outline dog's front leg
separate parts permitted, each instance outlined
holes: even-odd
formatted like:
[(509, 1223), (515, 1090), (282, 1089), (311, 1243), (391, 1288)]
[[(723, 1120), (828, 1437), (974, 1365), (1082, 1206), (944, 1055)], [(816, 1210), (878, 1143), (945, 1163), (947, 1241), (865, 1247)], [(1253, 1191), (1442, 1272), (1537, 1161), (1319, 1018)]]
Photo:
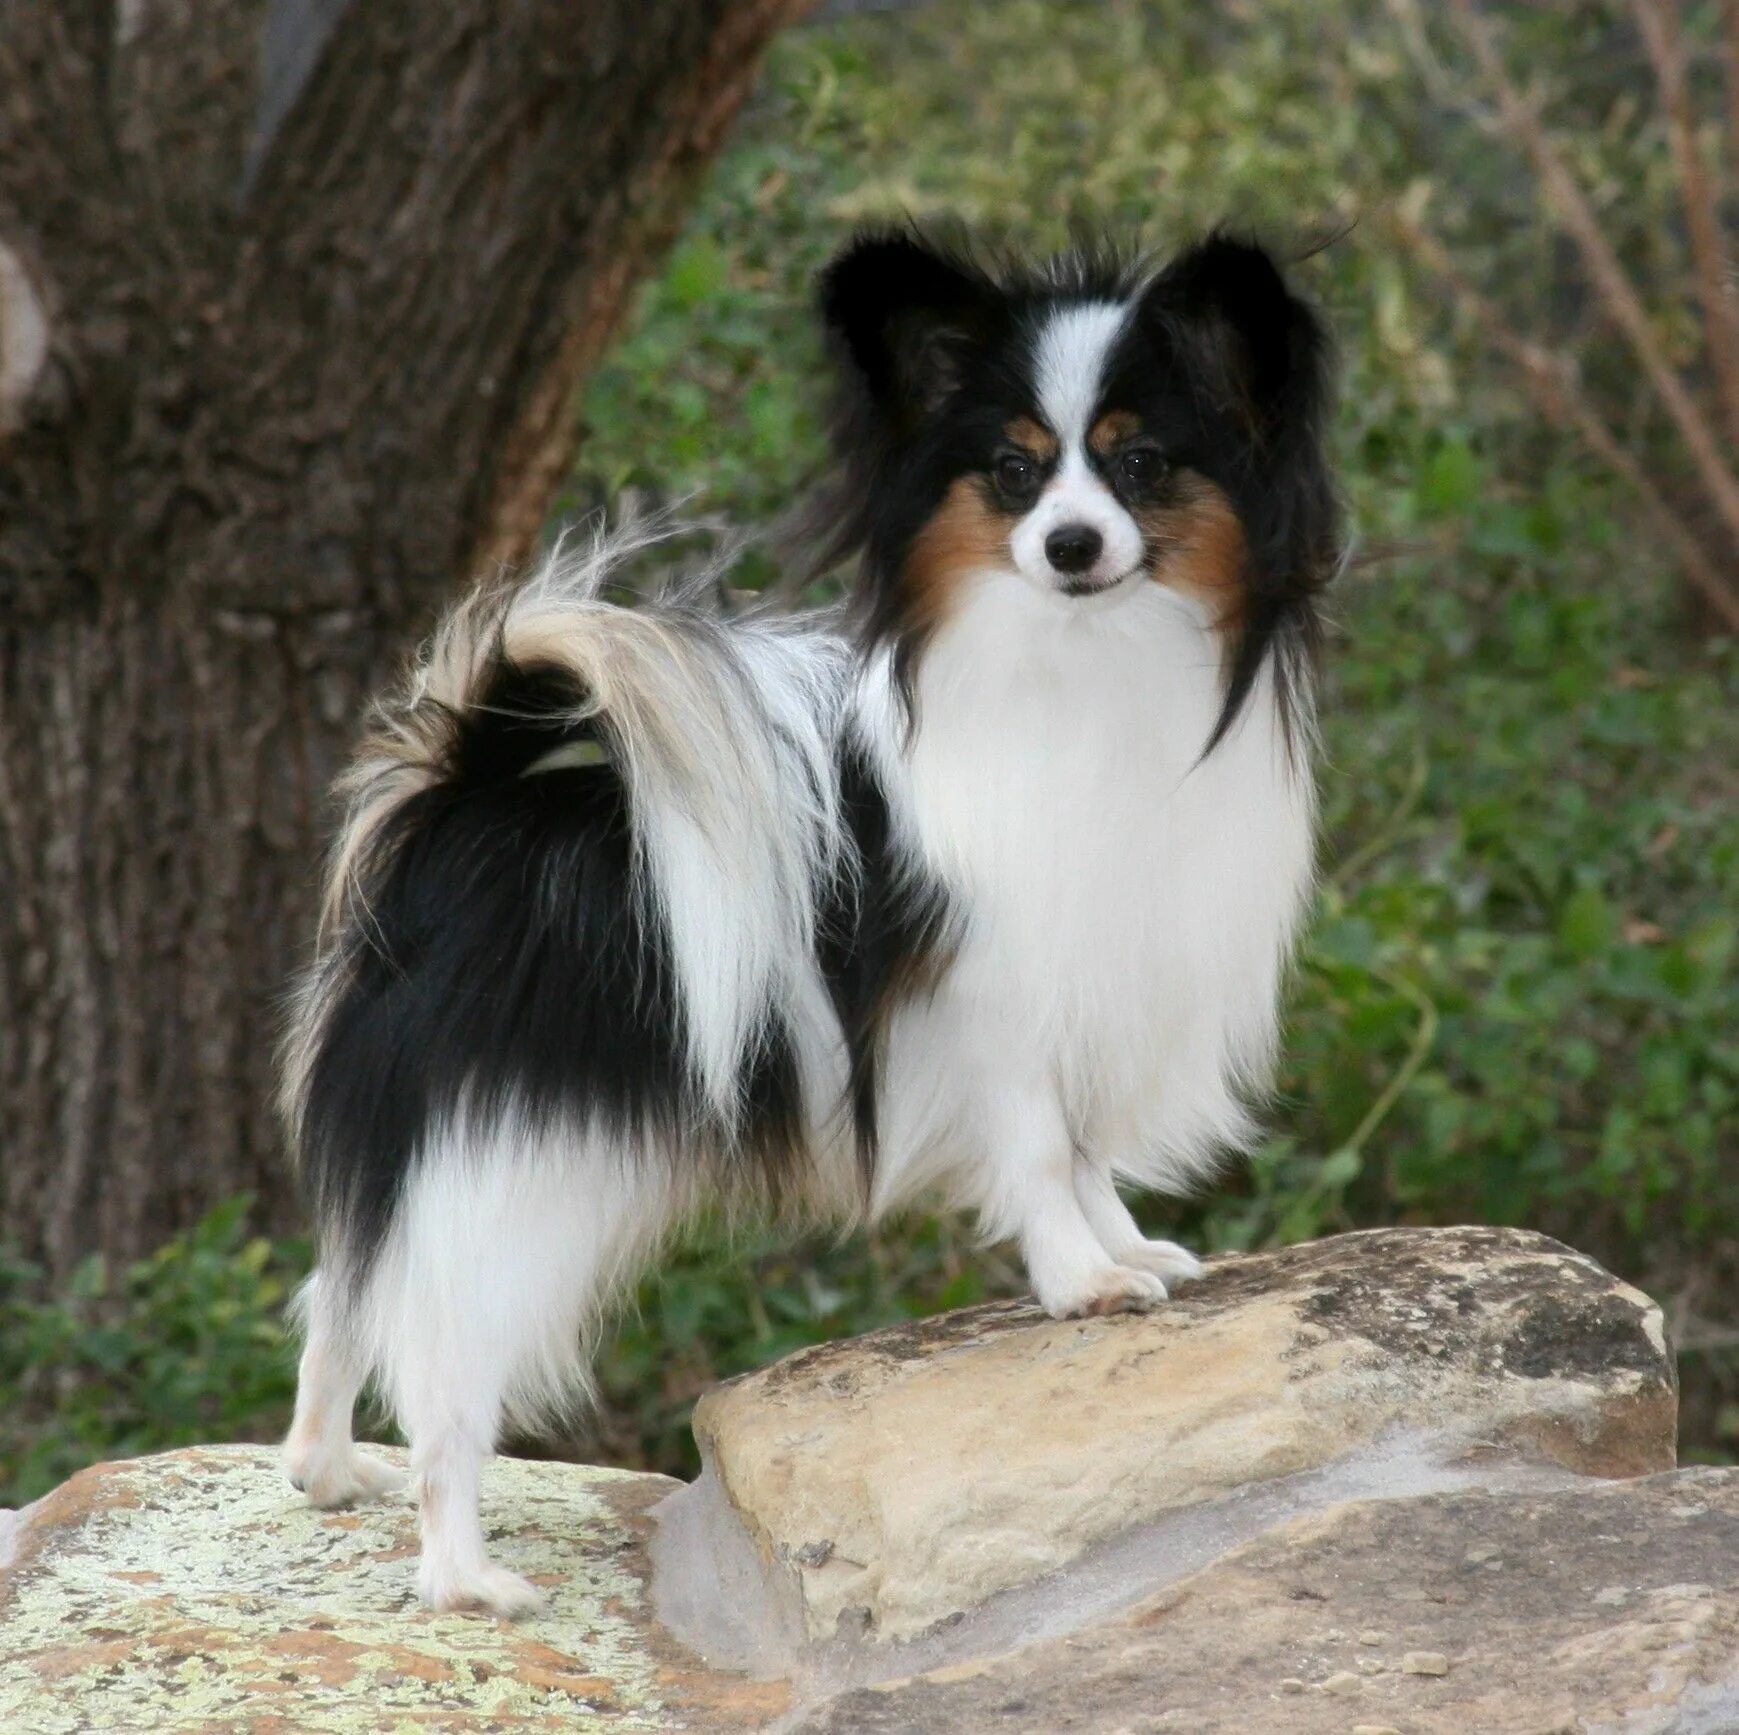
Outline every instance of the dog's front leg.
[(1055, 1318), (1143, 1310), (1167, 1299), (1166, 1283), (1152, 1272), (1113, 1260), (1091, 1228), (1075, 1188), (1076, 1152), (1059, 1104), (1047, 1092), (1006, 1088), (997, 1092), (989, 1115), (985, 1193), (979, 1210), (987, 1231), (996, 1238), (1014, 1236), (1039, 1303)]

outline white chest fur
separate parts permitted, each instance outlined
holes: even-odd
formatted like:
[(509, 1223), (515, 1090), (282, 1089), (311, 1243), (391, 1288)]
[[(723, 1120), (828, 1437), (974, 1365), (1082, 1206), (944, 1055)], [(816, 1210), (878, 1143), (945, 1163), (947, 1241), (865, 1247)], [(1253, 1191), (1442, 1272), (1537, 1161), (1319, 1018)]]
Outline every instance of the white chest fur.
[[(921, 659), (916, 735), (901, 748), (884, 712), (873, 722), (906, 844), (952, 891), (965, 921), (959, 955), (935, 1001), (904, 1016), (889, 1045), (889, 1166), (919, 1185), (967, 1160), (976, 1134), (997, 1122), (982, 1093), (1052, 1092), (1076, 1143), (1092, 1158), (1146, 1184), (1182, 1186), (1223, 1148), (1248, 1136), (1244, 1101), (1269, 1070), (1284, 962), (1310, 881), (1312, 804), (1308, 770), (1288, 760), (1271, 683), (1265, 675), (1234, 732), (1202, 760), (1221, 700), (1221, 646), (1193, 603), (1146, 581), (1087, 603), (1045, 594), (1012, 574), (981, 578)], [(873, 718), (887, 699), (865, 694)]]

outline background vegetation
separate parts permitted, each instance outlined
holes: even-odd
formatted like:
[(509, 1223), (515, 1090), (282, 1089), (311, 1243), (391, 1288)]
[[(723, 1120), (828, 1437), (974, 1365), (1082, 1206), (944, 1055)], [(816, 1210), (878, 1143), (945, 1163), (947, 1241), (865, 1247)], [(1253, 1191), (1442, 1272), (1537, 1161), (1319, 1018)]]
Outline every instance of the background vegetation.
[[(856, 219), (893, 210), (958, 212), (1045, 246), (1085, 217), (1165, 240), (1226, 218), (1322, 248), (1304, 269), (1342, 334), (1346, 367), (1339, 439), (1363, 550), (1338, 591), (1324, 705), (1326, 842), (1321, 908), (1295, 983), (1286, 1071), (1267, 1143), (1223, 1188), (1182, 1208), (1152, 1202), (1151, 1220), (1213, 1248), (1243, 1248), (1375, 1223), (1478, 1220), (1538, 1226), (1595, 1254), (1668, 1305), (1683, 1360), (1687, 1455), (1730, 1456), (1739, 1445), (1739, 978), (1739, 656), (1675, 590), (1674, 568), (1635, 504), (1570, 436), (1542, 420), (1381, 217), (1394, 210), (1447, 234), (1472, 285), (1588, 349), (1591, 379), (1625, 382), (1534, 187), (1405, 6), (1116, 0), (1094, 5), (951, 1), (796, 30), (779, 43), (753, 110), (693, 212), (682, 242), (578, 408), (587, 432), (568, 514), (621, 493), (688, 494), (742, 523), (775, 519), (819, 465), (818, 357), (805, 306), (813, 270)], [(0, 1263), (0, 1502), (31, 1497), (90, 1458), (208, 1437), (270, 1435), (286, 1417), (292, 1373), (280, 1309), (307, 1249), (247, 1239), (240, 1202), (126, 1273), (91, 1262), (58, 1294), (22, 1265)], [(597, 1431), (560, 1449), (681, 1472), (690, 1466), (687, 1409), (706, 1385), (806, 1342), (1017, 1289), (1018, 1271), (952, 1222), (925, 1220), (830, 1244), (701, 1235), (645, 1287), (604, 1359)], [(1517, 52), (1554, 77), (1554, 121), (1625, 261), (1645, 285), (1672, 284), (1682, 267), (1668, 141), (1649, 104), (1646, 66), (1618, 11), (1525, 8)], [(1638, 409), (1623, 433), (1673, 476), (1668, 438)], [(1664, 341), (1684, 360), (1696, 336), (1667, 322)]]

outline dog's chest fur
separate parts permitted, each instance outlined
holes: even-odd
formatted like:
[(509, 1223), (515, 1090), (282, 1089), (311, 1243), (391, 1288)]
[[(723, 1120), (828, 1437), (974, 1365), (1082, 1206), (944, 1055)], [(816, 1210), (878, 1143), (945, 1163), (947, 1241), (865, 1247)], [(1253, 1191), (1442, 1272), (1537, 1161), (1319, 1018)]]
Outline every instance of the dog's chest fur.
[(883, 730), (883, 762), (906, 846), (949, 891), (959, 925), (958, 951), (933, 999), (907, 1013), (904, 1041), (896, 1031), (886, 1088), (935, 1103), (925, 1132), (908, 1116), (911, 1140), (970, 1138), (971, 1095), (1021, 1081), (1054, 1089), (1077, 1139), (1105, 1152), (1129, 1177), (1175, 1185), (1246, 1131), (1240, 1085), (1264, 1074), (1273, 1044), (1276, 988), (1310, 876), (1311, 804), (1307, 770), (1287, 755), (1272, 694), (1264, 685), (1229, 737), (1202, 759), (1222, 699), (1220, 642), (1193, 604), (1150, 584), (1098, 604), (1062, 605), (1012, 575), (987, 575), (927, 649), (918, 676), (916, 729), (902, 748)]

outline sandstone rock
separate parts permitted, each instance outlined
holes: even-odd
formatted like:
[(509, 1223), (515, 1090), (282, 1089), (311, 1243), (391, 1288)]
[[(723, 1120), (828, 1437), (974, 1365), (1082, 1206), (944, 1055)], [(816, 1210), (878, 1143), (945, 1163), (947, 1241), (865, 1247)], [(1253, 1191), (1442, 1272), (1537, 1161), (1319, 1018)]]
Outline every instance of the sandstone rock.
[[(881, 1642), (911, 1638), (1163, 1515), (1374, 1451), (1405, 1436), (1405, 1454), (1448, 1461), (1497, 1452), (1594, 1476), (1631, 1476), (1673, 1465), (1677, 1394), (1659, 1312), (1647, 1298), (1557, 1242), (1518, 1230), (1371, 1230), (1288, 1250), (1211, 1262), (1208, 1275), (1150, 1315), (1056, 1323), (1025, 1304), (990, 1305), (809, 1350), (707, 1395), (694, 1417), (708, 1478), (674, 1502), (663, 1527), (701, 1553), (737, 1555), (735, 1609), (751, 1591), (750, 1554), (769, 1580), (762, 1629), (795, 1626), (809, 1643), (857, 1632)], [(699, 1610), (669, 1610), (678, 1627), (729, 1652), (729, 1638)], [(748, 1540), (735, 1550), (726, 1533), (735, 1522)]]
[(1739, 1471), (1604, 1481), (1670, 1465), (1675, 1402), (1658, 1313), (1646, 1299), (1554, 1242), (1501, 1231), (1390, 1231), (1216, 1264), (1153, 1317), (1056, 1323), (1021, 1305), (984, 1308), (804, 1354), (713, 1396), (699, 1419), (711, 1466), (699, 1484), (553, 1464), (499, 1461), (485, 1480), (485, 1523), (502, 1558), (546, 1587), (547, 1610), (524, 1624), (426, 1613), (413, 1600), (414, 1516), (405, 1500), (324, 1516), (303, 1506), (265, 1447), (204, 1448), (90, 1470), (21, 1515), (0, 1515), (0, 1734), (362, 1735), (362, 1731), (807, 1731), (811, 1735), (991, 1731), (1313, 1735), (1357, 1728), (1492, 1735), (1739, 1730)]
[[(989, 1659), (967, 1680), (921, 1675), (841, 1694), (785, 1725), (797, 1735), (1043, 1735), (1131, 1726), (1186, 1735), (1344, 1735), (1349, 1728), (1391, 1728), (1415, 1735), (1721, 1735), (1739, 1730), (1739, 1470), (1691, 1470), (1628, 1482), (1584, 1483), (1546, 1494), (1472, 1492), (1348, 1504), (1274, 1529), (1115, 1619)], [(1347, 1629), (1381, 1619), (1395, 1657), (1427, 1649), (1449, 1662), (1448, 1674), (1352, 1674)], [(1468, 1570), (1462, 1553), (1475, 1536), (1502, 1550), (1502, 1574)], [(1322, 1686), (1296, 1690), (1305, 1676)]]
[(486, 1476), (484, 1518), (502, 1556), (546, 1588), (546, 1611), (515, 1626), (468, 1615), (433, 1616), (414, 1602), (415, 1513), (402, 1502), (326, 1514), (312, 1512), (286, 1483), (272, 1448), (199, 1448), (85, 1471), (19, 1517), (12, 1568), (0, 1574), (0, 1730), (7, 1735), (69, 1735), (91, 1729), (183, 1735), (374, 1735), (375, 1731), (718, 1731), (761, 1728), (789, 1702), (786, 1689), (703, 1672), (650, 1620), (644, 1590), (647, 1508), (673, 1488), (666, 1478), (556, 1464), (501, 1460)]

